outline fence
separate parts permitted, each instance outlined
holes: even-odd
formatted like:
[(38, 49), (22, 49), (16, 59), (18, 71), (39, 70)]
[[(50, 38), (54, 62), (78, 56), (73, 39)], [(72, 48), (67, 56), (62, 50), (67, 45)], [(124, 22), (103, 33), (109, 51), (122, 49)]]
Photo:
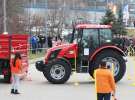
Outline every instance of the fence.
[(125, 51), (124, 51), (126, 56), (135, 56), (135, 46), (131, 44), (132, 45), (127, 46)]

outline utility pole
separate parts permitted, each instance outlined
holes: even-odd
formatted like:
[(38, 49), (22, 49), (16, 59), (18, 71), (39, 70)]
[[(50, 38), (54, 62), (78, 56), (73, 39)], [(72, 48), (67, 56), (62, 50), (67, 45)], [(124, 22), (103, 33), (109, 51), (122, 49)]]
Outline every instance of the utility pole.
[(94, 20), (96, 24), (97, 21), (97, 14), (96, 16), (97, 10), (97, 0), (95, 0), (95, 15), (94, 18), (95, 16)]
[[(47, 38), (47, 30), (48, 30), (48, 26), (47, 25), (48, 24), (48, 21), (47, 21), (47, 15), (46, 15), (46, 12), (48, 11), (48, 1), (47, 0), (45, 0), (45, 9), (44, 9), (45, 12), (44, 12), (44, 15), (45, 15), (45, 33)], [(47, 43), (47, 42), (46, 42)], [(47, 44), (46, 45), (47, 45)]]
[(36, 0), (34, 0), (33, 3), (35, 6), (36, 4)]
[(6, 35), (7, 31), (7, 17), (6, 6), (6, 2), (8, 1), (4, 0), (3, 1), (3, 8), (4, 18), (3, 22), (4, 32)]

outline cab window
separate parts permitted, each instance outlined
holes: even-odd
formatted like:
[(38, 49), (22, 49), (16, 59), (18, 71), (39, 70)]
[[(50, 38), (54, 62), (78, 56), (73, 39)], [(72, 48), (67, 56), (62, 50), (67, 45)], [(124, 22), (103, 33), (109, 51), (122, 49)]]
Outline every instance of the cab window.
[(99, 34), (100, 44), (101, 44), (105, 43), (113, 41), (112, 40), (112, 34), (110, 29), (101, 29), (99, 30)]
[(96, 48), (99, 44), (98, 37), (98, 30), (96, 29), (84, 29), (83, 31), (83, 35), (82, 39), (83, 47), (87, 48), (88, 47)]

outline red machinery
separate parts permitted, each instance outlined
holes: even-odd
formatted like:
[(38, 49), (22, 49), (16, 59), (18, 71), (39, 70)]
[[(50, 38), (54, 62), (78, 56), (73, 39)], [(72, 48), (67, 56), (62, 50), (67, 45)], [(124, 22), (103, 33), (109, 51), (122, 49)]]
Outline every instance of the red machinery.
[(24, 69), (24, 71), (27, 71), (28, 67), (28, 35), (24, 34), (11, 34), (13, 35), (8, 34), (4, 35), (5, 34), (0, 34), (0, 75), (3, 75), (4, 77), (5, 82), (10, 82), (11, 73), (10, 68), (10, 63), (12, 58), (12, 54), (13, 55), (17, 52), (21, 53), (22, 59), (22, 65)]

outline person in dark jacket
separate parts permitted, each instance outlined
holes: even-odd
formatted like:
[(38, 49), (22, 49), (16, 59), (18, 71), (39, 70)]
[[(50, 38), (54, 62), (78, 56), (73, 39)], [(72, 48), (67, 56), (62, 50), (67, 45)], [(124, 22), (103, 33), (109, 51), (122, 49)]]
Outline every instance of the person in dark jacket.
[(47, 37), (48, 43), (48, 47), (51, 48), (52, 46), (52, 37), (50, 36)]
[(42, 35), (40, 33), (38, 36), (39, 41), (38, 42), (38, 51), (41, 52), (42, 52), (43, 45), (42, 44)]

